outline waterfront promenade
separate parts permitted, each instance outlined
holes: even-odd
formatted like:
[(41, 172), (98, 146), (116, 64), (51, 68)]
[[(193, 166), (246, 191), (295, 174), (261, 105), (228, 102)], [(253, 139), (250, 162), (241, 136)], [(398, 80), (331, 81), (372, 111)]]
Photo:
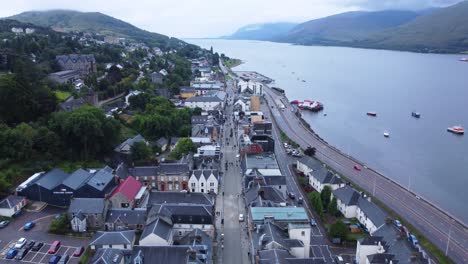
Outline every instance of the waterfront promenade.
[[(468, 231), (465, 224), (458, 221), (427, 202), (421, 199), (406, 189), (370, 168), (366, 168), (363, 163), (343, 153), (326, 143), (304, 126), (300, 119), (295, 114), (292, 107), (285, 96), (267, 88), (265, 97), (269, 104), (276, 123), (285, 134), (300, 145), (304, 150), (309, 146), (317, 148), (316, 157), (336, 171), (344, 176), (374, 196), (412, 225), (422, 234), (445, 253), (447, 251), (449, 257), (457, 263), (468, 263)], [(286, 106), (286, 110), (282, 111), (276, 107), (276, 100), (282, 98)], [(358, 165), (363, 169), (359, 172), (353, 168), (354, 165)]]

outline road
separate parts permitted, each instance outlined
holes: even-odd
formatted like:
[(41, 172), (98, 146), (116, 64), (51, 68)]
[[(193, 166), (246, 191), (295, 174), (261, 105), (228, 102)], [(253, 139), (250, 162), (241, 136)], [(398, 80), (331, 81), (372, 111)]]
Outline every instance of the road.
[[(266, 97), (269, 102), (271, 112), (279, 128), (304, 149), (310, 146), (317, 148), (316, 157), (323, 162), (339, 173), (343, 175), (368, 192), (372, 194), (414, 227), (440, 249), (444, 252), (447, 250), (447, 245), (450, 237), (448, 252), (448, 256), (457, 263), (468, 263), (468, 232), (466, 225), (449, 216), (426, 201), (422, 200), (413, 193), (404, 188), (375, 171), (369, 168), (365, 168), (362, 162), (356, 160), (339, 151), (325, 143), (309, 130), (305, 128), (299, 119), (291, 110), (291, 106), (286, 99), (282, 101), (286, 104), (286, 111), (279, 110), (274, 103), (276, 99), (284, 98), (283, 95), (278, 94), (269, 88), (265, 88)], [(362, 168), (362, 171), (357, 171), (352, 168), (358, 163)]]

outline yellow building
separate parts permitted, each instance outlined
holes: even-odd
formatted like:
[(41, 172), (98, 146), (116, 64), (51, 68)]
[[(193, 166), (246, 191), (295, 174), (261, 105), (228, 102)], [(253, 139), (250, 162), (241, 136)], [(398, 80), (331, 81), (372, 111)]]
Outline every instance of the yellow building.
[(182, 99), (186, 99), (197, 96), (196, 95), (196, 91), (195, 88), (191, 87), (181, 87), (180, 90), (180, 96)]

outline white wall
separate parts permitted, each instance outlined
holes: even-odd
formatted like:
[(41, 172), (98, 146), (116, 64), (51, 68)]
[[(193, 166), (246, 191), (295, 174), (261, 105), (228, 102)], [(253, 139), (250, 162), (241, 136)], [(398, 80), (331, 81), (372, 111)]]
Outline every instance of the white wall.
[(299, 258), (309, 258), (311, 230), (310, 226), (306, 226), (302, 227), (288, 228), (289, 239), (297, 239), (302, 241), (304, 245), (303, 251), (303, 255), (301, 256), (297, 256), (293, 254), (295, 256)]
[(347, 218), (352, 218), (357, 217), (357, 206), (355, 205), (350, 206), (346, 206), (341, 200), (337, 198), (337, 206), (340, 212)]
[(197, 228), (203, 231), (207, 234), (212, 238), (214, 237), (214, 226), (211, 224), (202, 225), (196, 224), (174, 224), (173, 229), (173, 235), (178, 237), (183, 236)]
[(149, 235), (143, 239), (140, 239), (139, 244), (139, 245), (144, 246), (164, 246), (171, 245), (172, 243), (172, 241), (167, 241), (164, 239), (154, 234), (151, 234)]
[(359, 241), (358, 240), (356, 251), (356, 260), (358, 264), (365, 264), (367, 261), (367, 256), (370, 255), (379, 253), (383, 253), (385, 252), (382, 246), (380, 245), (361, 245)]

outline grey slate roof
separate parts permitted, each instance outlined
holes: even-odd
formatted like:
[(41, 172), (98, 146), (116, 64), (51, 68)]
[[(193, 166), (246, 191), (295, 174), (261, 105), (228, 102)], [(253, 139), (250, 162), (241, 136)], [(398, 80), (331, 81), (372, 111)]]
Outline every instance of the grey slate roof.
[(114, 223), (118, 221), (119, 221), (126, 224), (133, 225), (144, 225), (145, 223), (146, 213), (146, 209), (142, 208), (129, 209), (125, 208), (113, 208), (107, 212), (106, 221), (106, 223)]
[(160, 147), (164, 147), (163, 146), (168, 144), (168, 142), (169, 142), (167, 138), (163, 137), (160, 138), (156, 141), (156, 145)]
[(165, 221), (158, 217), (157, 217), (145, 227), (141, 235), (140, 240), (141, 240), (152, 234), (154, 234), (167, 241), (169, 241), (172, 235), (172, 225), (171, 225)]
[(204, 95), (202, 96), (196, 96), (189, 98), (184, 101), (188, 102), (223, 102), (223, 100), (219, 97), (216, 95)]
[(135, 239), (135, 231), (133, 230), (128, 230), (124, 231), (112, 231), (108, 232), (102, 231), (97, 231), (89, 245), (101, 246), (106, 245), (116, 245), (129, 244), (133, 244)]
[(262, 177), (264, 181), (265, 185), (270, 186), (286, 185), (286, 177), (284, 176), (262, 176)]
[(98, 214), (103, 213), (105, 205), (105, 201), (104, 198), (73, 198), (68, 209), (68, 213), (72, 214), (75, 213), (75, 214), (80, 212), (84, 214)]
[(213, 224), (213, 210), (211, 206), (206, 206), (193, 204), (191, 205), (169, 204), (164, 204), (162, 205), (157, 205), (152, 207), (148, 213), (147, 223), (149, 223), (158, 217), (162, 217), (173, 223), (196, 224)]
[[(151, 246), (135, 246), (133, 249), (133, 253), (131, 259), (131, 264), (135, 264), (139, 263), (144, 264), (158, 263), (177, 264), (199, 264), (203, 263), (198, 259), (193, 257), (189, 254), (192, 249), (190, 246), (159, 246), (155, 247)], [(136, 260), (139, 259), (139, 261)]]
[(283, 195), (275, 188), (271, 186), (262, 186), (257, 184), (253, 184), (245, 193), (245, 199), (247, 204), (253, 207), (257, 207), (261, 206), (266, 207), (270, 204), (272, 205), (281, 203), (285, 202)]
[(129, 173), (129, 169), (127, 165), (123, 162), (119, 164), (115, 171), (115, 175), (121, 179), (124, 179), (128, 177)]
[(289, 253), (288, 251), (280, 249), (272, 249), (270, 250), (263, 250), (259, 251), (259, 264), (320, 264), (325, 263), (323, 259), (304, 258), (302, 259), (296, 258)]
[(85, 169), (80, 168), (68, 176), (63, 182), (63, 184), (74, 190), (76, 190), (86, 182), (88, 178), (92, 175), (89, 171), (83, 170)]
[(153, 166), (146, 166), (144, 167), (139, 167), (129, 168), (128, 170), (128, 174), (136, 177), (139, 176), (155, 176), (159, 174), (159, 167)]
[(318, 160), (314, 158), (307, 156), (302, 156), (298, 161), (303, 164), (304, 164), (308, 167), (313, 170), (317, 169), (321, 167), (323, 168), (323, 164)]
[(203, 170), (194, 170), (190, 173), (191, 177), (193, 174), (198, 180), (201, 177), (205, 178), (206, 181), (210, 176), (212, 174), (217, 180), (219, 177), (219, 171), (217, 170), (201, 169)]
[(371, 220), (375, 225), (378, 228), (386, 223), (386, 219), (388, 218), (388, 215), (379, 207), (374, 203), (369, 201), (365, 198), (361, 196), (360, 197), (357, 204), (363, 213), (364, 212), (367, 217), (371, 219)]
[(174, 204), (199, 204), (204, 205), (213, 206), (214, 204), (213, 198), (209, 195), (204, 193), (191, 193), (177, 192), (173, 192), (163, 191), (165, 192), (157, 191), (152, 191), (149, 195), (148, 204), (150, 208), (153, 205), (158, 205), (167, 203)]
[(113, 179), (112, 169), (107, 166), (99, 170), (90, 178), (89, 179), (86, 184), (100, 191), (102, 191)]
[(257, 234), (258, 241), (256, 241), (256, 246), (257, 244), (260, 250), (270, 248), (269, 244), (276, 244), (272, 247), (280, 247), (288, 250), (292, 247), (303, 247), (304, 245), (302, 241), (295, 239), (289, 239), (285, 231), (275, 224), (269, 222), (260, 226), (256, 226), (259, 228), (259, 234)]
[(360, 196), (361, 196), (359, 192), (356, 191), (353, 187), (349, 186), (345, 186), (343, 187), (332, 191), (332, 192), (335, 197), (343, 202), (346, 206), (353, 205), (357, 205)]
[(115, 148), (115, 151), (120, 152), (125, 145), (128, 145), (133, 146), (134, 143), (139, 142), (144, 142), (146, 141), (144, 137), (141, 135), (139, 134), (133, 138), (129, 138), (123, 142)]
[(344, 184), (344, 182), (338, 175), (327, 169), (322, 167), (323, 168), (312, 172), (313, 175), (320, 183), (325, 184)]
[(168, 175), (175, 175), (188, 174), (189, 172), (189, 167), (187, 163), (160, 163), (159, 169), (160, 173)]
[(0, 201), (0, 208), (4, 208), (9, 209), (13, 208), (25, 199), (25, 197), (21, 196), (11, 195)]
[(63, 171), (57, 168), (41, 175), (39, 179), (34, 182), (44, 188), (51, 190), (53, 189), (64, 181), (69, 175)]
[(385, 264), (390, 263), (391, 260), (393, 264), (395, 264), (399, 263), (399, 261), (394, 259), (395, 257), (395, 256), (391, 254), (381, 253), (379, 254), (368, 255), (367, 258), (368, 259), (370, 264)]
[(360, 239), (359, 241), (361, 245), (378, 245), (379, 243), (380, 242), (383, 247), (385, 244), (385, 240), (384, 242), (383, 237), (379, 236), (368, 236), (370, 237), (365, 237)]
[(125, 254), (128, 250), (119, 249), (113, 248), (99, 248), (93, 256), (93, 257), (90, 263), (93, 264), (109, 264), (120, 263), (122, 259), (123, 259)]

